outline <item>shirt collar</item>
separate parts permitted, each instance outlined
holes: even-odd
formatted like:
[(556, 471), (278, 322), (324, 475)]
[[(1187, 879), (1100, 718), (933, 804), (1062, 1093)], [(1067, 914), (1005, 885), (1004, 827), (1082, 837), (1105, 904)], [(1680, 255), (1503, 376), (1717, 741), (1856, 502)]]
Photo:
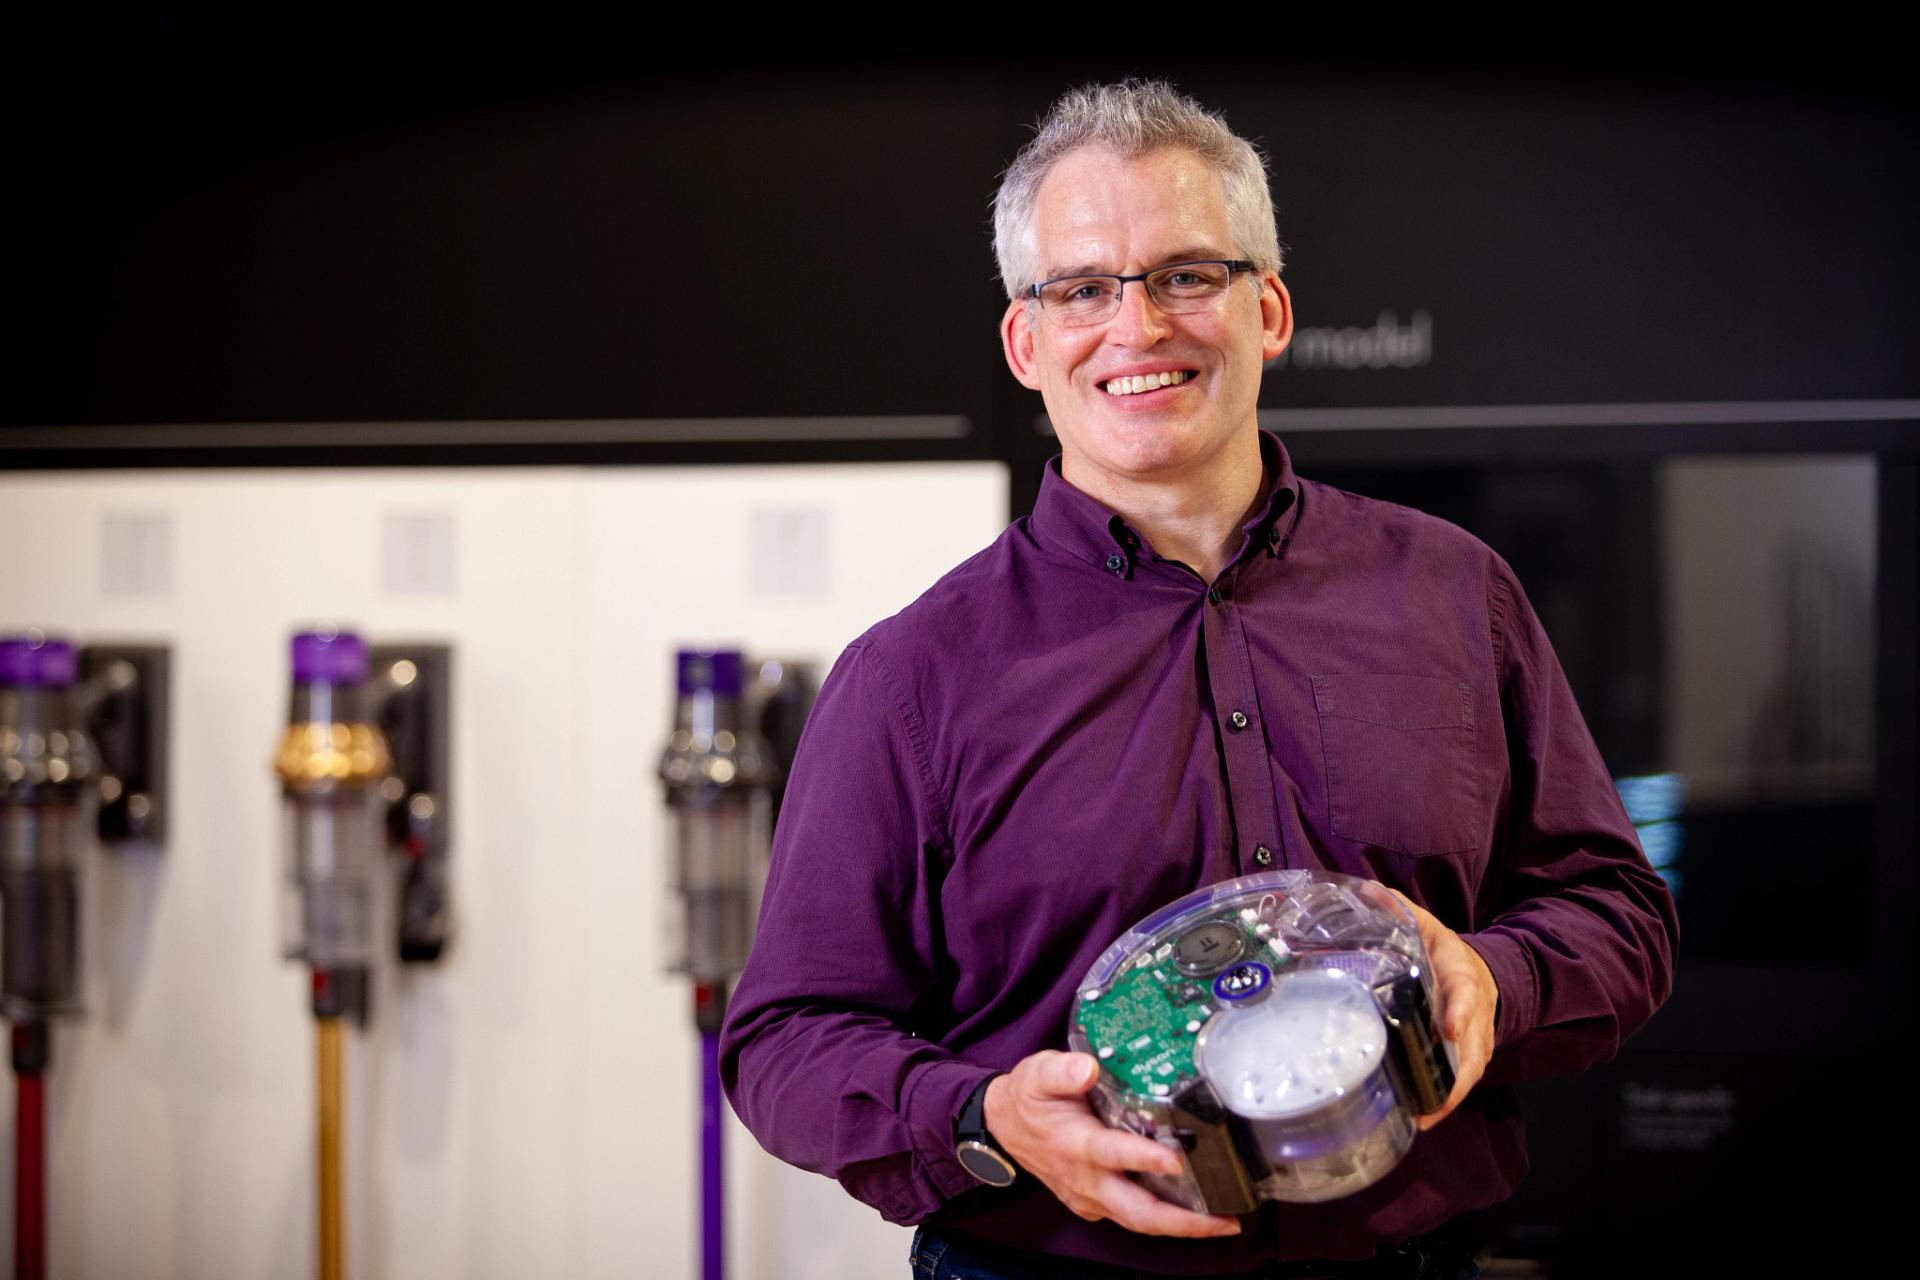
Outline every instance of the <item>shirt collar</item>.
[[(1141, 559), (1151, 560), (1153, 553), (1142, 535), (1116, 513), (1067, 482), (1061, 474), (1061, 455), (1056, 455), (1046, 464), (1032, 519), (1033, 530), (1044, 542), (1123, 577), (1129, 576), (1134, 563)], [(1258, 435), (1264, 474), (1251, 516), (1243, 527), (1247, 539), (1240, 556), (1258, 548), (1277, 555), (1290, 535), (1292, 522), (1284, 517), (1297, 506), (1299, 483), (1281, 440), (1263, 429)]]

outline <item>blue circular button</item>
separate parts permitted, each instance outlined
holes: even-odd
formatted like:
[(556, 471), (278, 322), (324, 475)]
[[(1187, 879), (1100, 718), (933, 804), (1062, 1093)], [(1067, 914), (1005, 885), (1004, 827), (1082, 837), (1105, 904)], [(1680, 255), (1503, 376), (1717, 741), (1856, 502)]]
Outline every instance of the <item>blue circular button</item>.
[(1214, 995), (1224, 1003), (1235, 1004), (1255, 999), (1266, 993), (1271, 984), (1271, 972), (1266, 964), (1256, 961), (1247, 961), (1229, 967), (1216, 976), (1213, 985)]

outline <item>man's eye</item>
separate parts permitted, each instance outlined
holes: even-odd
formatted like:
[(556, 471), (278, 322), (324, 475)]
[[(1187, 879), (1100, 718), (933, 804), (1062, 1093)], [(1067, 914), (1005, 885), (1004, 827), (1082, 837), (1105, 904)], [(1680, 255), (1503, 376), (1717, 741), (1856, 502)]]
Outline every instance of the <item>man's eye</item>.
[(1110, 295), (1111, 287), (1106, 282), (1095, 280), (1081, 280), (1063, 286), (1063, 300), (1071, 305), (1086, 305), (1100, 302)]
[(1202, 295), (1224, 287), (1226, 273), (1210, 264), (1196, 264), (1187, 266), (1168, 268), (1156, 278), (1155, 289), (1178, 296), (1191, 296)]

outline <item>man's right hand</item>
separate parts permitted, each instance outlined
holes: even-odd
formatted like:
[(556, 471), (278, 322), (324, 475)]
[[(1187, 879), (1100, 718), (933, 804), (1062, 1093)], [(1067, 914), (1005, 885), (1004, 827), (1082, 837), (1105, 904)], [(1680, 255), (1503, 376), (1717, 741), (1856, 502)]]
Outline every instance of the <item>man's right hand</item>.
[(1134, 1232), (1166, 1236), (1207, 1237), (1238, 1235), (1241, 1226), (1235, 1218), (1197, 1214), (1165, 1202), (1125, 1175), (1126, 1171), (1178, 1174), (1182, 1166), (1177, 1155), (1154, 1140), (1104, 1125), (1092, 1112), (1085, 1098), (1099, 1076), (1097, 1060), (1085, 1054), (1044, 1051), (1021, 1060), (1010, 1073), (992, 1079), (985, 1096), (984, 1119), (990, 1134), (1020, 1167), (1040, 1179), (1072, 1212), (1089, 1221), (1108, 1219)]

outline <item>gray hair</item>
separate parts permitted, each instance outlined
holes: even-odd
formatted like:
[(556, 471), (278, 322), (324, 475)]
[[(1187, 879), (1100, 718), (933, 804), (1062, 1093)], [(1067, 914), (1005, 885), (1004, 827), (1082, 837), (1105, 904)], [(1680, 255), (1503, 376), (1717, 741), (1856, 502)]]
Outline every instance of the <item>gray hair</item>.
[(1055, 165), (1073, 151), (1089, 146), (1104, 147), (1130, 159), (1168, 148), (1187, 150), (1219, 172), (1224, 186), (1228, 223), (1238, 253), (1265, 271), (1279, 271), (1282, 257), (1264, 157), (1253, 144), (1233, 133), (1220, 115), (1209, 111), (1165, 81), (1128, 80), (1115, 84), (1091, 85), (1068, 92), (1056, 102), (1037, 126), (1036, 134), (1006, 170), (994, 201), (994, 246), (1000, 275), (1010, 299), (1017, 299), (1037, 280), (1038, 267), (1033, 222), (1039, 190)]

